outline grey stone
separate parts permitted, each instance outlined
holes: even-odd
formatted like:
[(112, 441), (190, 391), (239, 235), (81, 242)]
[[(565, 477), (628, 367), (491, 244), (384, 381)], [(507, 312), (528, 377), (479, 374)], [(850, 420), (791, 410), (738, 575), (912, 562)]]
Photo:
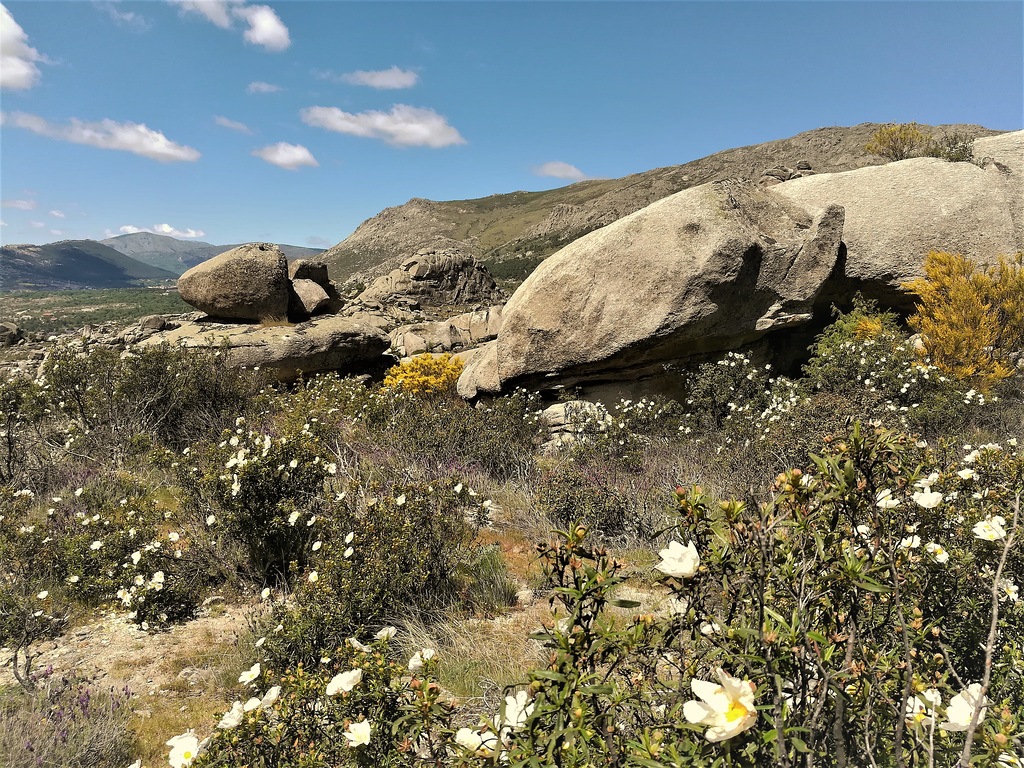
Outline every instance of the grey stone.
[(288, 264), (284, 253), (275, 245), (267, 243), (252, 243), (237, 247), (204, 262), (186, 271), (178, 280), (178, 290), (183, 300), (212, 317), (251, 321), (283, 320), (287, 315), (289, 295)]

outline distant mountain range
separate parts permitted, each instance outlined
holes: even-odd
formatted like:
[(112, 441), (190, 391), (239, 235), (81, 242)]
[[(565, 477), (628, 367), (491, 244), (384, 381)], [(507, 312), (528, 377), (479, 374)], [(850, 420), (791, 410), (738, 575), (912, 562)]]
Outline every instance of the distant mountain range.
[[(40, 245), (11, 245), (0, 248), (0, 291), (23, 290), (62, 290), (133, 287), (148, 281), (176, 280), (186, 269), (237, 246), (183, 241), (171, 237), (146, 233), (133, 233), (101, 241), (87, 240), (70, 240)], [(290, 258), (312, 258), (323, 251), (319, 249), (282, 245), (281, 250)]]
[[(99, 242), (131, 258), (173, 273), (179, 275), (196, 265), (242, 244), (216, 245), (200, 241), (185, 241), (162, 235), (141, 232), (112, 237)], [(288, 245), (278, 245), (289, 259), (311, 258), (323, 252), (323, 249), (310, 248)]]

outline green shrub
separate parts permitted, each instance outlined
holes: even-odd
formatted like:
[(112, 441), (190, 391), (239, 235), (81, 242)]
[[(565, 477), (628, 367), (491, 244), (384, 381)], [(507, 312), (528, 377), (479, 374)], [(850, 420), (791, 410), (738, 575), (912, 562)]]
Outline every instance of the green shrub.
[(300, 661), (311, 665), (352, 636), (366, 634), (403, 613), (429, 612), (447, 606), (458, 606), (464, 595), (473, 594), (465, 580), (477, 555), (474, 545), (475, 530), (471, 523), (485, 510), (484, 497), (475, 494), (464, 483), (454, 480), (391, 487), (371, 487), (361, 494), (356, 484), (334, 498), (316, 523), (317, 541), (308, 546), (308, 571), (295, 590), (295, 606), (277, 604), (261, 624), (269, 629), (281, 625), (281, 631), (269, 631), (263, 649), (273, 666), (282, 668)]
[(924, 154), (931, 157), (937, 157), (953, 162), (972, 162), (974, 158), (973, 153), (974, 138), (968, 134), (955, 132), (938, 139), (931, 139), (926, 143)]

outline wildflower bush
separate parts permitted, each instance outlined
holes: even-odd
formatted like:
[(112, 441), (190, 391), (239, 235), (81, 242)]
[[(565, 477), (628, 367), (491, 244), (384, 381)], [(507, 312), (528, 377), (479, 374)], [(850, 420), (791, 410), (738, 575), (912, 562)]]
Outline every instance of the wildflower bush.
[(877, 129), (865, 149), (868, 153), (884, 157), (891, 161), (898, 161), (906, 159), (912, 155), (914, 151), (921, 147), (928, 145), (930, 137), (921, 131), (916, 122), (911, 123), (889, 124)]
[(439, 356), (428, 354), (418, 355), (405, 362), (398, 364), (389, 371), (382, 385), (385, 389), (398, 390), (425, 397), (438, 394), (453, 393), (459, 377), (463, 369), (462, 361), (446, 353)]
[(973, 148), (974, 140), (969, 134), (955, 132), (937, 139), (931, 139), (925, 143), (924, 154), (931, 157), (937, 157), (953, 162), (972, 162), (974, 158)]
[(67, 768), (93, 768), (97, 766), (128, 765), (134, 740), (129, 725), (132, 715), (128, 702), (130, 690), (104, 690), (91, 681), (75, 676), (59, 676), (49, 669), (33, 676), (33, 689), (0, 702), (0, 751), (8, 768), (36, 768), (40, 766), (63, 766)]
[(911, 283), (906, 287), (918, 295), (917, 311), (909, 320), (911, 326), (920, 333), (925, 353), (940, 370), (986, 392), (996, 383), (1011, 376), (1015, 372), (1024, 344), (1024, 253), (1008, 258), (1001, 255), (995, 264), (986, 268), (958, 254), (933, 251), (928, 254), (924, 265), (925, 277)]
[(262, 650), (270, 664), (279, 668), (302, 661), (309, 666), (344, 643), (347, 637), (364, 633), (403, 612), (439, 610), (473, 602), (468, 588), (474, 572), (476, 524), (486, 519), (490, 502), (461, 482), (451, 481), (370, 489), (363, 493), (354, 485), (334, 498), (322, 517), (305, 521), (302, 525), (316, 531), (317, 539), (309, 544), (307, 571), (296, 587), (294, 604), (275, 603), (260, 623), (267, 636)]

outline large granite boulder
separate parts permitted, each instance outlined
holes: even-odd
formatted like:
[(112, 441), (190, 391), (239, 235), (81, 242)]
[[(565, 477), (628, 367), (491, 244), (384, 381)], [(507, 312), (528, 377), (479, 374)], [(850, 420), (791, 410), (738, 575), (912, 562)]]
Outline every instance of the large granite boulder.
[(425, 352), (449, 352), (469, 348), (495, 339), (501, 329), (503, 308), (500, 304), (486, 308), (482, 308), (441, 321), (427, 322), (402, 326), (393, 330), (389, 334), (393, 351), (400, 357), (412, 356)]
[(345, 303), (336, 285), (329, 277), (327, 264), (321, 260), (297, 259), (288, 263), (288, 275), (291, 285), (289, 300), (289, 318), (295, 321), (300, 321), (319, 314), (335, 314), (343, 308)]
[(356, 302), (378, 302), (388, 305), (401, 298), (416, 300), (435, 305), (459, 305), (497, 302), (505, 298), (487, 269), (471, 254), (457, 249), (443, 248), (439, 249), (422, 249), (416, 255), (402, 263), (401, 267), (376, 280), (356, 298)]
[(390, 344), (387, 335), (380, 329), (337, 316), (324, 316), (314, 320), (296, 325), (263, 326), (250, 324), (230, 324), (195, 321), (182, 322), (178, 327), (154, 335), (140, 342), (142, 346), (163, 343), (179, 345), (189, 348), (212, 347), (222, 349), (230, 366), (237, 367), (258, 367), (272, 371), (277, 378), (284, 381), (293, 380), (299, 375), (330, 371), (346, 373), (362, 373), (385, 362), (383, 356)]
[(742, 346), (778, 329), (808, 322), (816, 297), (837, 263), (842, 238), (844, 213), (840, 206), (827, 206), (814, 218), (802, 208), (749, 182), (719, 182), (684, 190), (577, 240), (542, 263), (506, 303), (499, 337), (470, 359), (458, 385), (463, 396), (506, 390), (519, 385), (539, 387), (612, 379), (621, 380), (653, 375), (672, 363)]
[(832, 203), (841, 205), (847, 210), (843, 238), (845, 249), (842, 272), (829, 288), (838, 296), (860, 290), (897, 309), (911, 310), (913, 297), (902, 291), (900, 286), (922, 276), (926, 253), (934, 250), (960, 253), (984, 262), (993, 261), (998, 254), (1012, 254), (1024, 247), (1022, 168), (1024, 131), (976, 140), (975, 157), (981, 152), (994, 159), (983, 168), (969, 162), (954, 162), (933, 158), (918, 158), (840, 173), (812, 175), (773, 185), (771, 192), (816, 214)]
[(215, 318), (249, 321), (283, 320), (287, 317), (289, 301), (288, 261), (284, 253), (275, 245), (267, 243), (250, 243), (230, 250), (189, 269), (178, 280), (178, 291), (184, 301)]

